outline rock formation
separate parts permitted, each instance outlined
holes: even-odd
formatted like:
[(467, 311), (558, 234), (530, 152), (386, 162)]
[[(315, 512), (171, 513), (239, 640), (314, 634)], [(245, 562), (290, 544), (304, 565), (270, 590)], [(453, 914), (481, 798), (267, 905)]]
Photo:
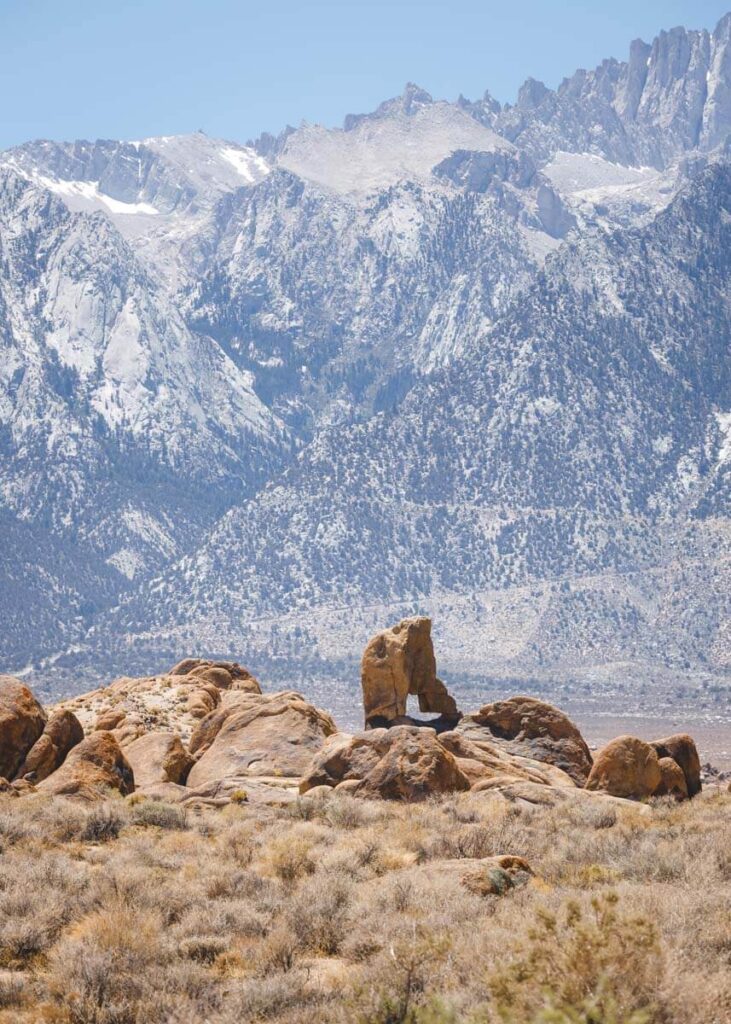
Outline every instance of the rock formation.
[(417, 696), (421, 712), (441, 715), (449, 722), (456, 723), (460, 716), (455, 702), (436, 675), (436, 663), (431, 636), (431, 619), (423, 617), (406, 618), (396, 625), (377, 634), (369, 641), (362, 656), (361, 679), (366, 728), (386, 726), (392, 723), (406, 724), (407, 699), (409, 695)]
[(74, 714), (67, 710), (61, 710), (54, 713), (48, 721), (42, 734), (30, 750), (17, 773), (18, 778), (29, 776), (34, 784), (46, 778), (59, 768), (72, 748), (81, 742), (84, 736), (83, 728)]
[(12, 780), (23, 763), (28, 753), (43, 732), (46, 724), (46, 715), (42, 707), (28, 688), (16, 678), (2, 674), (0, 678), (0, 777)]
[[(193, 787), (228, 778), (240, 778), (248, 776), (301, 776), (314, 753), (319, 750), (327, 736), (337, 731), (331, 716), (315, 708), (298, 693), (288, 692), (269, 696), (247, 695), (245, 700), (228, 708), (220, 716), (214, 711), (215, 720), (204, 721), (192, 738), (194, 748), (199, 757), (188, 778), (188, 784)], [(205, 734), (205, 743), (200, 739)]]
[(662, 774), (657, 753), (650, 744), (632, 736), (620, 736), (609, 743), (597, 754), (586, 785), (586, 790), (601, 790), (615, 796), (639, 800), (649, 798), (655, 794), (662, 782)]
[[(296, 800), (299, 794), (326, 798), (335, 791), (375, 799), (421, 801), (434, 794), (470, 792), (473, 799), (554, 806), (573, 803), (618, 804), (664, 795), (686, 800), (701, 791), (700, 760), (693, 739), (684, 733), (648, 743), (629, 735), (616, 738), (593, 758), (576, 725), (561, 710), (533, 697), (517, 696), (485, 705), (463, 717), (437, 676), (429, 618), (410, 618), (372, 637), (362, 657), (362, 682), (367, 728), (356, 735), (339, 733), (333, 719), (294, 690), (264, 695), (253, 676), (238, 663), (187, 658), (162, 675), (116, 679), (112, 684), (60, 703), (48, 718), (28, 688), (16, 679), (0, 676), (0, 792), (15, 797), (39, 792), (85, 800), (105, 799), (111, 791), (190, 805), (222, 806), (235, 800), (278, 805)], [(421, 710), (441, 716), (431, 722), (416, 722), (405, 714), (408, 695), (417, 696)]]
[(689, 795), (685, 776), (681, 768), (672, 757), (660, 757), (658, 761), (661, 775), (661, 781), (654, 794), (656, 796), (673, 796), (679, 800), (687, 799)]
[(144, 734), (125, 747), (124, 754), (133, 771), (136, 791), (162, 783), (185, 784), (194, 760), (185, 748), (178, 735), (169, 731)]
[(300, 792), (304, 793), (316, 786), (356, 783), (346, 788), (356, 795), (413, 801), (422, 800), (433, 794), (469, 790), (471, 781), (460, 769), (454, 756), (440, 743), (435, 729), (395, 725), (392, 729), (374, 729), (355, 736), (336, 735), (324, 746), (300, 784)]
[(702, 787), (700, 758), (695, 744), (692, 738), (686, 734), (678, 734), (667, 738), (654, 741), (651, 744), (656, 751), (660, 759), (671, 758), (678, 764), (682, 771), (685, 779), (687, 795), (692, 798), (700, 792)]
[(575, 724), (560, 710), (549, 704), (534, 698), (523, 696), (518, 696), (485, 705), (477, 712), (466, 716), (460, 724), (460, 729), (470, 736), (477, 732), (476, 727), (488, 731), (490, 736), (495, 742), (506, 741), (506, 748), (512, 752), (554, 765), (569, 774), (576, 784), (582, 786), (586, 783), (592, 767), (592, 757), (587, 744)]
[(39, 784), (38, 789), (48, 795), (65, 796), (87, 801), (106, 798), (110, 791), (116, 791), (124, 796), (133, 792), (135, 788), (134, 778), (132, 769), (113, 735), (107, 731), (98, 731), (93, 733), (72, 749), (59, 769)]

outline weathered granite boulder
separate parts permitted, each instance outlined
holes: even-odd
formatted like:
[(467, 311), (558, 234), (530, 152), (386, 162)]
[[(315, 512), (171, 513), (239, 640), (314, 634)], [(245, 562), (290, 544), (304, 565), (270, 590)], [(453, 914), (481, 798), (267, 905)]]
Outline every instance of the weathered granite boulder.
[(60, 710), (52, 714), (46, 725), (42, 734), (27, 754), (25, 760), (18, 770), (17, 775), (20, 778), (30, 775), (34, 784), (37, 784), (57, 770), (64, 761), (71, 749), (82, 741), (84, 737), (83, 728), (73, 713), (67, 710)]
[(652, 741), (651, 745), (657, 753), (660, 759), (671, 758), (678, 764), (682, 771), (686, 782), (687, 795), (692, 798), (698, 794), (702, 789), (700, 760), (695, 743), (688, 734), (678, 734), (664, 739)]
[(651, 745), (635, 737), (621, 736), (609, 742), (597, 755), (586, 785), (586, 789), (604, 791), (614, 796), (638, 800), (649, 798), (655, 794), (663, 781), (657, 753)]
[(14, 778), (30, 750), (42, 734), (46, 725), (46, 713), (29, 688), (16, 678), (0, 674), (0, 776), (10, 780)]
[(461, 717), (455, 702), (436, 675), (436, 664), (431, 636), (431, 619), (423, 617), (403, 619), (396, 625), (377, 634), (368, 643), (362, 656), (361, 678), (366, 727), (382, 727), (406, 717), (407, 697), (412, 694), (418, 697), (420, 712), (444, 715), (455, 722)]
[(134, 791), (135, 785), (132, 769), (112, 733), (108, 731), (96, 731), (73, 748), (60, 768), (40, 783), (37, 789), (45, 794), (72, 797), (86, 802), (106, 798), (111, 790), (126, 795)]
[(196, 658), (187, 658), (175, 665), (168, 673), (172, 676), (182, 676), (200, 679), (205, 682), (210, 682), (220, 689), (232, 689), (261, 694), (261, 689), (257, 680), (247, 669), (236, 662), (218, 661)]
[(565, 714), (551, 704), (526, 696), (517, 696), (485, 705), (477, 712), (465, 716), (458, 728), (471, 738), (477, 738), (478, 730), (486, 730), (494, 742), (501, 743), (510, 752), (554, 765), (571, 776), (577, 785), (584, 786), (592, 767), (592, 757), (588, 747), (577, 727)]
[(229, 778), (252, 776), (301, 776), (315, 752), (321, 748), (326, 738), (337, 730), (331, 717), (308, 702), (299, 693), (287, 692), (268, 696), (245, 694), (242, 702), (226, 706), (215, 719), (204, 719), (191, 738), (191, 749), (199, 756), (188, 777), (188, 786), (195, 787)]
[(374, 729), (356, 735), (338, 734), (328, 741), (309, 767), (300, 784), (301, 794), (320, 785), (339, 786), (356, 782), (347, 786), (349, 792), (359, 796), (408, 801), (423, 800), (432, 794), (469, 790), (470, 782), (451, 753), (440, 742), (435, 730), (421, 727), (395, 726), (389, 729)]
[(194, 760), (184, 747), (179, 736), (170, 732), (153, 732), (141, 736), (125, 747), (124, 753), (133, 771), (136, 790), (154, 786), (160, 783), (170, 783), (184, 785)]
[(654, 794), (656, 796), (672, 796), (679, 800), (688, 799), (688, 791), (685, 776), (680, 766), (672, 757), (660, 757), (658, 762), (661, 774), (661, 781)]

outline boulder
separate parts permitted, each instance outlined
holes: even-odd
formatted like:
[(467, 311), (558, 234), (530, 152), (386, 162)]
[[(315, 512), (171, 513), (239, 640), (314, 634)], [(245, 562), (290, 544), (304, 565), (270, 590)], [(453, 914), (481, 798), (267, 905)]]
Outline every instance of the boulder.
[(417, 695), (420, 712), (444, 715), (456, 722), (460, 716), (455, 702), (436, 675), (436, 664), (431, 636), (431, 619), (423, 617), (406, 618), (391, 628), (380, 632), (369, 641), (362, 656), (361, 678), (366, 727), (380, 727), (405, 717), (408, 695)]
[(100, 712), (96, 719), (95, 726), (95, 730), (102, 731), (111, 731), (120, 726), (125, 720), (127, 716), (127, 710), (123, 707), (106, 708)]
[(682, 771), (686, 782), (687, 795), (692, 798), (702, 791), (701, 774), (701, 765), (695, 742), (688, 734), (678, 734), (667, 738), (653, 741), (651, 745), (656, 751), (659, 758), (671, 758), (678, 764)]
[(61, 710), (52, 714), (46, 725), (42, 734), (30, 750), (17, 773), (19, 779), (31, 774), (33, 783), (37, 784), (57, 770), (64, 761), (70, 750), (84, 739), (83, 728), (74, 714), (68, 710)]
[(661, 784), (662, 776), (657, 753), (651, 745), (635, 737), (621, 736), (609, 742), (597, 755), (586, 785), (586, 789), (592, 791), (600, 790), (618, 797), (640, 800), (653, 796)]
[(204, 720), (191, 738), (191, 745), (199, 757), (188, 776), (188, 785), (195, 788), (211, 782), (254, 775), (299, 777), (329, 735), (337, 730), (332, 718), (309, 703), (299, 693), (288, 692), (269, 696), (242, 694), (241, 701), (225, 707), (216, 720)]
[(566, 772), (552, 764), (539, 761), (529, 757), (513, 754), (493, 742), (485, 740), (482, 730), (476, 729), (466, 733), (462, 731), (461, 724), (459, 729), (439, 734), (439, 740), (455, 757), (460, 768), (475, 786), (487, 779), (509, 779), (513, 781), (523, 780), (546, 785), (575, 787), (574, 781)]
[(659, 757), (659, 764), (661, 775), (661, 781), (654, 794), (658, 796), (672, 796), (679, 800), (688, 799), (688, 791), (685, 776), (681, 768), (672, 757)]
[(194, 761), (193, 757), (186, 751), (178, 735), (170, 732), (156, 732), (146, 734), (136, 739), (125, 748), (124, 754), (133, 771), (136, 789), (151, 787), (160, 783), (172, 783), (183, 786)]
[(395, 726), (389, 729), (374, 729), (354, 736), (340, 735), (332, 738), (314, 758), (300, 784), (300, 794), (322, 785), (338, 786), (343, 783), (358, 780), (358, 785), (348, 789), (358, 796), (408, 801), (424, 800), (432, 794), (462, 791), (470, 789), (470, 780), (460, 769), (454, 756), (440, 743), (435, 730), (421, 727)]
[(471, 737), (479, 729), (488, 731), (491, 739), (502, 743), (510, 752), (552, 764), (568, 774), (578, 786), (584, 786), (592, 767), (592, 757), (587, 744), (575, 724), (562, 712), (551, 704), (526, 696), (517, 696), (485, 705), (478, 712), (465, 716), (459, 727)]
[(0, 674), (0, 776), (12, 780), (23, 763), (30, 750), (42, 734), (46, 724), (46, 713), (29, 688), (16, 678)]
[(102, 799), (108, 796), (110, 790), (126, 795), (134, 791), (134, 778), (132, 769), (113, 735), (107, 731), (95, 731), (72, 749), (59, 769), (39, 784), (38, 790), (49, 795), (60, 795), (88, 801)]
[(187, 658), (180, 662), (171, 669), (169, 675), (197, 678), (212, 683), (221, 689), (234, 689), (261, 694), (261, 689), (257, 680), (247, 669), (236, 662), (218, 661), (196, 658)]

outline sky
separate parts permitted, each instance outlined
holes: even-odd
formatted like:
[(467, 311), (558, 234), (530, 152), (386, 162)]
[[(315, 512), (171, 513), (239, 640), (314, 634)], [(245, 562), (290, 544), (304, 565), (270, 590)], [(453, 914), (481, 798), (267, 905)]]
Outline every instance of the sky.
[(731, 3), (705, 0), (461, 0), (440, 3), (423, 0), (257, 0), (0, 0), (0, 149), (31, 139), (121, 138), (132, 139), (199, 130), (240, 142), (303, 120), (334, 126), (348, 113), (369, 112), (412, 80), (439, 98), (478, 97), (487, 89), (502, 102), (513, 102), (520, 84), (530, 75), (553, 87), (579, 67), (593, 67), (605, 57), (625, 58), (632, 38), (652, 39), (659, 30), (677, 25), (712, 29)]

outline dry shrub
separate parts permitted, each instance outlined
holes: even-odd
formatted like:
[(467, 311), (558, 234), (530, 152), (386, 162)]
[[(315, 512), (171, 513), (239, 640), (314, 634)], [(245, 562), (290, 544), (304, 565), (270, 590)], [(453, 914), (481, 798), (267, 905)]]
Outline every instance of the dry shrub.
[(134, 805), (131, 816), (131, 824), (146, 827), (154, 827), (170, 830), (184, 830), (188, 828), (188, 818), (186, 809), (179, 806), (158, 801), (151, 801), (147, 800)]
[(488, 972), (487, 984), (504, 1020), (516, 1024), (536, 1018), (549, 1006), (556, 1021), (605, 1022), (618, 1021), (635, 1024), (651, 1020), (655, 1010), (656, 994), (663, 975), (663, 961), (656, 928), (648, 918), (623, 911), (615, 892), (593, 897), (589, 908), (573, 900), (567, 900), (556, 914), (545, 908), (537, 908), (532, 928), (514, 949), (512, 962)]

